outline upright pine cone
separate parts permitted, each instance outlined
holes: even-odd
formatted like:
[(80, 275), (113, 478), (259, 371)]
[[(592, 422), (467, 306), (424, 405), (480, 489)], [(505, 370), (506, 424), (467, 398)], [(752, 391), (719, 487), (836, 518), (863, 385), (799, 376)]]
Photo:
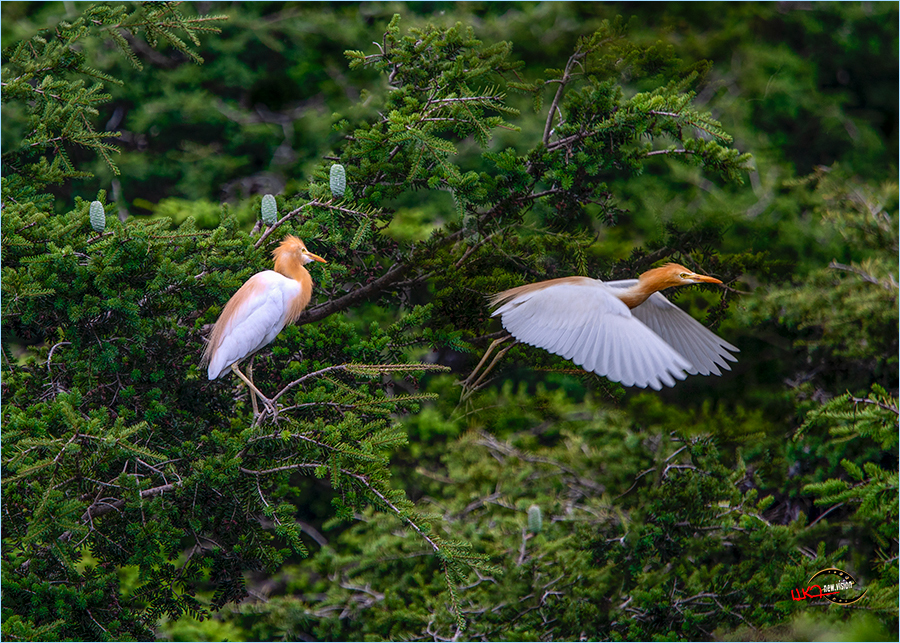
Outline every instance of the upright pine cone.
[(96, 232), (101, 233), (105, 230), (106, 218), (104, 207), (100, 201), (95, 200), (91, 202), (89, 211), (90, 215), (90, 222), (92, 227)]
[(346, 187), (346, 182), (345, 171), (342, 165), (338, 164), (333, 164), (330, 169), (330, 187), (334, 197), (341, 197), (344, 195)]
[(261, 217), (263, 222), (268, 226), (273, 225), (277, 219), (277, 204), (275, 198), (270, 193), (263, 196), (261, 204)]

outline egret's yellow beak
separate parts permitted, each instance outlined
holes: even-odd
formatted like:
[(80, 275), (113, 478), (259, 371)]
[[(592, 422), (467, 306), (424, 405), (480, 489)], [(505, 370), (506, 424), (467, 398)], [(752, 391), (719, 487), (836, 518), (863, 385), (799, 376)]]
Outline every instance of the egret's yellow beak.
[(306, 257), (312, 260), (320, 262), (327, 263), (327, 261), (323, 258), (315, 254), (311, 253), (307, 251), (307, 252), (304, 253)]
[(716, 278), (704, 275), (696, 274), (696, 273), (691, 275), (691, 279), (696, 282), (712, 283), (717, 284), (722, 284), (723, 282)]

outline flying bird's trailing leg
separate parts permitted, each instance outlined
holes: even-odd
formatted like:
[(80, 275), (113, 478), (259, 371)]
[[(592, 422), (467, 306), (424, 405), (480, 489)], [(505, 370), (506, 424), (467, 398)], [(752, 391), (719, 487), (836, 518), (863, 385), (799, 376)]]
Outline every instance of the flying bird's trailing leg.
[(483, 373), (477, 374), (485, 363), (492, 352), (501, 344), (512, 338), (512, 335), (507, 333), (502, 337), (493, 341), (475, 368), (465, 380), (458, 382), (462, 387), (460, 402), (465, 402), (469, 397), (486, 384), (482, 384), (483, 380), (493, 369), (502, 357), (512, 348), (520, 342), (515, 341), (498, 352)]

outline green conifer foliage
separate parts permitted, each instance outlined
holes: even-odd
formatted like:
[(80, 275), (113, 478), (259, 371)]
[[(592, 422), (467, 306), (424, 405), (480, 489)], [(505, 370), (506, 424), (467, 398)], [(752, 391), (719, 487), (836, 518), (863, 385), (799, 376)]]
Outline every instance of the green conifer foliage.
[[(73, 21), (60, 23), (57, 28), (21, 42), (3, 53), (2, 98), (4, 105), (12, 104), (23, 109), (22, 115), (28, 124), (25, 138), (2, 154), (2, 169), (5, 180), (22, 179), (18, 187), (39, 189), (46, 185), (90, 175), (74, 167), (66, 148), (74, 145), (90, 149), (99, 154), (115, 174), (119, 173), (111, 155), (119, 150), (105, 139), (119, 137), (119, 132), (96, 131), (91, 119), (98, 114), (97, 106), (110, 99), (103, 86), (103, 82), (120, 83), (116, 79), (91, 67), (80, 51), (80, 41), (90, 34), (101, 33), (112, 41), (134, 66), (140, 68), (141, 64), (126, 37), (142, 37), (155, 47), (160, 41), (170, 45), (199, 63), (203, 61), (178, 34), (180, 30), (194, 46), (199, 45), (198, 33), (219, 31), (213, 24), (223, 16), (184, 17), (177, 8), (177, 3), (146, 3), (131, 12), (126, 5), (92, 5)], [(94, 81), (90, 87), (85, 86), (88, 80)]]
[[(873, 382), (892, 388), (897, 386), (898, 348), (898, 284), (896, 279), (898, 242), (896, 182), (874, 186), (861, 185), (838, 167), (822, 168), (799, 183), (798, 188), (810, 188), (814, 212), (822, 227), (843, 237), (850, 249), (846, 257), (837, 258), (789, 284), (769, 288), (767, 296), (749, 301), (747, 323), (762, 323), (795, 333), (795, 346), (802, 348), (806, 364), (797, 366), (816, 375), (815, 383), (828, 389), (847, 387), (862, 395)], [(800, 374), (798, 380), (810, 379)]]
[[(529, 154), (486, 154), (488, 173), (464, 170), (456, 164), (457, 143), (470, 135), (484, 148), (497, 128), (514, 129), (500, 84), (516, 69), (507, 42), (487, 47), (461, 26), (402, 34), (395, 18), (377, 54), (349, 53), (352, 66), (371, 66), (385, 73), (392, 88), (379, 120), (358, 124), (340, 154), (354, 175), (354, 198), (335, 205), (324, 166), (307, 193), (286, 201), (287, 214), (255, 239), (238, 230), (227, 212), (213, 232), (200, 232), (190, 217), (175, 229), (167, 219), (112, 221), (99, 236), (89, 229), (89, 205), (81, 200), (66, 214), (48, 217), (41, 181), (77, 177), (54, 130), (37, 130), (45, 154), (30, 164), (24, 147), (10, 157), (17, 174), (3, 183), (4, 201), (15, 204), (3, 214), (3, 334), (34, 345), (27, 359), (4, 364), (4, 505), (7, 510), (4, 608), (23, 619), (8, 621), (10, 636), (43, 630), (71, 638), (143, 637), (159, 618), (207, 613), (196, 592), (209, 586), (213, 610), (246, 596), (245, 574), (253, 569), (273, 572), (290, 556), (307, 555), (297, 504), (308, 484), (334, 489), (333, 519), (346, 520), (370, 507), (393, 516), (426, 551), (446, 591), (454, 628), (465, 627), (461, 589), (472, 572), (490, 574), (482, 555), (452, 532), (441, 533), (389, 480), (388, 455), (406, 442), (394, 418), (434, 396), (393, 392), (395, 374), (408, 377), (403, 388), (413, 388), (422, 372), (441, 368), (408, 363), (410, 346), (463, 346), (460, 330), (447, 330), (463, 287), (435, 307), (413, 307), (393, 325), (360, 330), (333, 315), (369, 298), (392, 302), (428, 279), (473, 279), (486, 274), (485, 243), (493, 236), (517, 237), (525, 210), (547, 203), (540, 225), (550, 230), (582, 216), (584, 204), (595, 202), (612, 213), (602, 173), (637, 170), (657, 153), (693, 160), (731, 178), (745, 162), (711, 118), (689, 107), (694, 73), (651, 94), (625, 99), (610, 63), (623, 46), (633, 74), (642, 66), (615, 26), (583, 41), (559, 78), (544, 137)], [(231, 376), (210, 384), (196, 366), (206, 324), (249, 274), (270, 267), (270, 249), (290, 231), (330, 259), (315, 271), (316, 300), (300, 321), (318, 323), (287, 328), (268, 352), (257, 358), (254, 373), (282, 406), (278, 421), (251, 418), (242, 387)], [(406, 192), (448, 190), (457, 204), (459, 219), (420, 244), (399, 243), (383, 232), (390, 221), (388, 201)], [(653, 151), (644, 141), (699, 126), (713, 138), (701, 142), (679, 134), (677, 146)], [(119, 568), (138, 568), (138, 582), (127, 601), (116, 601)], [(101, 24), (124, 28), (126, 15), (99, 9), (74, 25), (78, 37), (95, 14)], [(88, 123), (61, 132), (108, 152)], [(586, 242), (577, 232), (549, 237), (560, 251)], [(41, 590), (48, 608), (32, 611), (33, 584), (55, 579)], [(62, 44), (37, 51), (62, 69)], [(83, 97), (76, 81), (62, 81), (53, 90)], [(28, 100), (31, 84), (9, 89), (8, 100)], [(203, 29), (205, 19), (175, 21), (182, 29)], [(151, 42), (161, 33), (178, 43), (167, 25), (159, 33), (142, 23)], [(463, 313), (483, 324), (482, 302)], [(16, 64), (27, 65), (29, 47), (16, 48)], [(46, 123), (79, 120), (60, 111)], [(51, 166), (62, 169), (39, 180), (34, 177)], [(542, 84), (517, 88), (540, 96)], [(64, 599), (83, 593), (88, 602)]]
[[(693, 107), (691, 87), (700, 80), (698, 70), (677, 70), (677, 62), (658, 50), (651, 54), (627, 41), (622, 23), (605, 23), (597, 33), (582, 39), (563, 70), (547, 70), (548, 79), (524, 84), (515, 74), (521, 64), (511, 59), (511, 43), (483, 44), (465, 27), (412, 29), (402, 36), (399, 17), (394, 18), (376, 52), (347, 51), (351, 69), (373, 68), (385, 74), (390, 90), (376, 119), (352, 125), (342, 120), (347, 136), (339, 158), (354, 180), (353, 201), (339, 206), (328, 203), (321, 187), (311, 185), (307, 208), (319, 210), (330, 243), (340, 249), (350, 248), (347, 278), (364, 280), (365, 287), (305, 312), (303, 321), (312, 321), (358, 301), (360, 296), (403, 296), (396, 283), (407, 289), (427, 283), (436, 290), (440, 318), (482, 336), (487, 319), (481, 296), (521, 282), (523, 265), (533, 274), (542, 274), (550, 264), (561, 273), (600, 273), (601, 265), (589, 256), (597, 219), (611, 225), (620, 211), (606, 181), (617, 175), (630, 176), (664, 157), (695, 164), (727, 180), (739, 179), (750, 157), (730, 147), (731, 140), (711, 116)], [(451, 193), (457, 216), (419, 244), (404, 244), (391, 235), (389, 206), (395, 198), (414, 193), (421, 196)], [(550, 87), (551, 103), (546, 109), (544, 133), (521, 153), (486, 149), (497, 132), (516, 131), (517, 111), (508, 104), (504, 87), (532, 94), (539, 105)], [(625, 75), (655, 78), (663, 59), (677, 79), (627, 99), (619, 82)], [(476, 163), (480, 171), (462, 170), (458, 145), (469, 136), (484, 150)], [(700, 246), (695, 233), (680, 246), (683, 253)], [(509, 250), (499, 263), (493, 248), (499, 243)], [(651, 263), (638, 258), (625, 271)], [(724, 262), (716, 267), (727, 276), (728, 266)]]
[[(471, 570), (456, 592), (445, 586), (442, 571), (409, 533), (396, 531), (389, 517), (371, 513), (293, 574), (292, 595), (234, 609), (236, 617), (255, 638), (399, 639), (570, 640), (587, 638), (681, 640), (765, 636), (781, 638), (803, 630), (807, 614), (826, 607), (793, 601), (791, 593), (819, 570), (833, 566), (851, 570), (873, 592), (869, 609), (881, 619), (877, 626), (833, 606), (821, 622), (849, 622), (881, 639), (896, 630), (896, 610), (888, 597), (896, 593), (895, 541), (870, 550), (884, 535), (868, 531), (883, 519), (885, 534), (896, 530), (895, 443), (878, 438), (841, 446), (821, 430), (804, 434), (790, 421), (732, 404), (677, 412), (653, 395), (637, 396), (624, 414), (592, 399), (577, 406), (560, 390), (485, 388), (463, 412), (446, 401), (448, 383), (431, 382), (442, 401), (407, 422), (411, 436), (461, 435), (451, 446), (412, 444), (407, 480), (422, 496), (421, 504), (444, 518), (437, 528), (467, 541), (497, 564), (498, 571)], [(405, 189), (453, 191), (458, 219), (407, 251), (374, 235), (368, 245), (394, 254), (370, 283), (387, 285), (398, 265), (411, 258), (403, 284), (418, 283), (422, 274), (437, 292), (431, 315), (472, 332), (462, 337), (479, 346), (488, 344), (482, 295), (531, 279), (603, 272), (590, 250), (596, 216), (612, 224), (618, 212), (606, 179), (617, 171), (631, 177), (657, 156), (696, 161), (733, 179), (738, 157), (709, 115), (692, 113), (682, 80), (628, 98), (617, 83), (620, 66), (658, 59), (619, 42), (614, 24), (595, 39), (584, 39), (568, 67), (556, 71), (544, 140), (524, 155), (511, 150), (483, 152), (483, 172), (467, 174), (446, 165), (457, 156), (448, 122), (465, 128), (470, 114), (435, 108), (455, 69), (428, 48), (436, 43), (474, 69), (482, 57), (464, 57), (476, 43), (451, 30), (419, 31), (402, 40), (394, 24), (376, 54), (348, 53), (360, 65), (379, 65), (393, 85), (381, 121), (355, 128), (340, 158), (360, 171), (356, 199), (377, 210), (385, 196), (396, 197)], [(896, 335), (881, 332), (897, 314), (890, 280), (896, 255), (892, 212), (865, 201), (845, 212), (868, 240), (867, 249), (895, 248), (879, 273), (843, 269), (885, 292), (863, 294), (857, 286), (828, 294), (836, 304), (849, 296), (865, 302), (863, 306), (821, 306), (822, 291), (815, 282), (797, 298), (776, 287), (744, 301), (750, 310), (766, 309), (763, 319), (806, 319), (836, 331), (817, 345), (847, 368), (849, 358), (873, 358), (861, 346), (889, 342)], [(665, 244), (651, 253), (640, 251), (609, 272), (626, 277), (677, 249), (700, 256), (725, 273), (768, 264), (754, 255), (715, 257), (716, 231), (670, 227)], [(860, 403), (879, 409), (878, 418), (852, 427), (860, 436), (870, 435), (896, 412), (896, 400), (876, 392)], [(872, 379), (892, 378), (895, 349), (874, 353), (888, 364), (854, 376), (866, 391)], [(561, 361), (517, 347), (508, 356), (558, 370)], [(797, 403), (787, 414), (812, 412), (809, 389), (778, 394)], [(680, 144), (655, 147), (630, 138), (633, 130), (655, 139), (677, 135)], [(468, 86), (458, 94), (478, 105), (500, 95)], [(415, 59), (441, 81), (403, 83), (404, 74), (416, 75)], [(530, 529), (524, 516), (533, 505), (546, 509), (541, 531)], [(539, 82), (515, 87), (534, 94), (539, 110), (546, 105)], [(559, 141), (555, 109), (565, 109), (567, 130)], [(361, 229), (362, 217), (335, 224), (342, 232)], [(845, 545), (847, 532), (868, 519), (868, 527), (854, 532), (852, 551)], [(856, 351), (832, 351), (853, 336)], [(845, 413), (846, 398), (823, 413)], [(338, 579), (326, 587), (309, 577)], [(350, 247), (367, 247), (356, 232)], [(691, 125), (683, 130), (674, 119), (684, 116)], [(861, 515), (845, 508), (859, 499)], [(388, 164), (374, 150), (389, 149)], [(694, 140), (684, 131), (705, 132)]]

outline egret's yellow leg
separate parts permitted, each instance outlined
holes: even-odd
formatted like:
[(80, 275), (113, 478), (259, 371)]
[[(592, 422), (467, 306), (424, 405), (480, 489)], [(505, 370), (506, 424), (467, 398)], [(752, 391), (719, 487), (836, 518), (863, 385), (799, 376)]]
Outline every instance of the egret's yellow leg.
[[(256, 394), (253, 388), (249, 388), (254, 418), (258, 416), (259, 412), (256, 398)], [(248, 379), (252, 382), (253, 380), (252, 374), (253, 368), (253, 357), (251, 357), (246, 367)]]
[(256, 411), (255, 399), (252, 397), (254, 393), (260, 398), (268, 409), (272, 412), (273, 416), (275, 415), (275, 403), (260, 392), (258, 388), (241, 372), (236, 363), (231, 366), (232, 371), (247, 385), (251, 393), (251, 398), (254, 402), (254, 411)]

